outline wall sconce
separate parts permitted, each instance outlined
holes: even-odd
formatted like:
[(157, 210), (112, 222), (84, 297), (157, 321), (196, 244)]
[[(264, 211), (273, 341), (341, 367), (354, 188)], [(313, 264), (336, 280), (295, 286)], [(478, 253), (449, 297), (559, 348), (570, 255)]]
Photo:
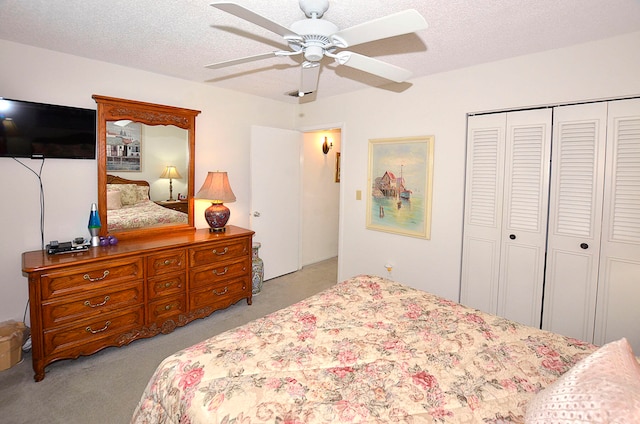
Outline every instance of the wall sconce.
[(225, 226), (230, 216), (230, 211), (223, 203), (235, 202), (236, 198), (230, 186), (228, 179), (227, 172), (209, 172), (201, 188), (195, 197), (198, 199), (205, 199), (213, 202), (205, 211), (205, 218), (210, 227), (210, 232), (225, 232)]
[(332, 142), (328, 143), (327, 137), (324, 137), (324, 142), (322, 146), (322, 150), (325, 155), (328, 154), (329, 150), (333, 147), (333, 143)]
[(174, 201), (173, 197), (172, 196), (172, 179), (180, 179), (182, 178), (180, 174), (178, 172), (175, 166), (167, 166), (160, 176), (159, 178), (165, 179), (169, 179), (169, 187), (170, 195), (168, 201)]

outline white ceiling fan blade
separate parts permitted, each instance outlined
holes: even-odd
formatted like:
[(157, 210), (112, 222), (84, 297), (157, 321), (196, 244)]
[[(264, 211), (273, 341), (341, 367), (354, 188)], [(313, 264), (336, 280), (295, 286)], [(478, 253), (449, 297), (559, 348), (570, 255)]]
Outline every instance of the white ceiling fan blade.
[(377, 40), (410, 33), (425, 29), (429, 26), (426, 21), (415, 9), (410, 9), (369, 21), (337, 32), (330, 37), (332, 41), (337, 47), (344, 48), (355, 45)]
[(403, 82), (410, 78), (412, 74), (411, 71), (370, 57), (355, 53), (346, 51), (342, 51), (335, 55), (335, 59), (338, 64), (348, 66), (396, 82)]
[(302, 66), (301, 75), (301, 82), (299, 90), (299, 93), (308, 94), (316, 91), (317, 87), (320, 68), (320, 62), (313, 62), (305, 61)]
[(270, 52), (262, 54), (250, 56), (242, 58), (219, 62), (207, 65), (204, 67), (211, 69), (217, 69), (221, 68), (235, 65), (264, 59), (276, 56), (278, 52)]
[(302, 40), (302, 37), (289, 29), (240, 5), (232, 2), (215, 2), (210, 4), (211, 6), (224, 11), (280, 35), (288, 39), (297, 39)]

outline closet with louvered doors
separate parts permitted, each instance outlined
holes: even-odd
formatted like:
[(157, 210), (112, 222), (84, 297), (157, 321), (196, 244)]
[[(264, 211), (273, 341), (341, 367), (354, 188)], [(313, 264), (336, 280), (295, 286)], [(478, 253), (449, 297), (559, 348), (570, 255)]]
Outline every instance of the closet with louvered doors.
[(628, 99), (555, 108), (554, 117), (554, 131), (547, 264), (542, 328), (601, 345), (625, 336), (636, 351), (640, 349), (640, 309), (637, 304), (640, 297), (640, 99)]
[[(543, 110), (550, 114), (547, 121), (537, 123), (542, 128), (549, 128), (554, 136), (549, 140), (551, 163), (544, 155), (533, 153), (547, 149), (534, 140), (527, 150), (508, 138), (519, 126), (509, 124), (509, 113), (469, 116), (466, 199), (461, 292), (461, 302), (530, 325), (598, 344), (626, 337), (635, 349), (640, 350), (640, 308), (636, 305), (640, 295), (640, 98), (563, 106)], [(531, 171), (539, 165), (542, 173), (548, 168), (547, 187), (536, 185), (545, 181), (544, 175), (514, 173), (513, 168), (520, 168), (517, 156), (509, 157), (509, 149), (532, 152), (525, 162)], [(540, 244), (518, 245), (527, 218), (531, 230), (541, 228), (544, 235), (543, 252), (540, 256)], [(500, 147), (500, 136), (491, 141), (487, 134), (498, 134), (504, 130), (504, 147)], [(491, 203), (490, 188), (495, 188), (495, 204)], [(500, 167), (500, 148), (504, 151), (504, 165)], [(495, 117), (505, 121), (505, 126), (496, 126)], [(527, 116), (539, 110), (516, 112)], [(547, 208), (548, 213), (541, 213), (537, 206)], [(530, 197), (540, 195), (537, 203)], [(514, 198), (520, 206), (514, 210)], [(529, 256), (516, 254), (529, 251)]]
[(539, 327), (543, 287), (547, 222), (552, 109), (532, 110), (470, 116), (468, 122), (463, 254), (461, 290), (461, 303), (531, 326)]

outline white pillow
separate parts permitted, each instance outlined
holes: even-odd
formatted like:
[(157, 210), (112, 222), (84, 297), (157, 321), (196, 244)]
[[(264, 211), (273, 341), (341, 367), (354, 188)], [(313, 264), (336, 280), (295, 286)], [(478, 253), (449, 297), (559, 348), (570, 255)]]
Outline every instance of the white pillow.
[(556, 381), (541, 391), (532, 399), (527, 407), (525, 424), (612, 423), (640, 423), (640, 367), (627, 340), (624, 338), (605, 345), (576, 364)]
[(108, 190), (107, 193), (107, 210), (112, 210), (121, 209), (122, 206), (121, 201), (121, 196), (120, 191), (114, 190)]

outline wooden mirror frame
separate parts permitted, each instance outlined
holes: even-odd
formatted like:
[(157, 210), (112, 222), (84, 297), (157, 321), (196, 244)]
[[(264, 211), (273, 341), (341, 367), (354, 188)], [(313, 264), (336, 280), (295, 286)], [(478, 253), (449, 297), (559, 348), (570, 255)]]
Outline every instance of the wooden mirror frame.
[[(113, 235), (120, 239), (139, 237), (152, 234), (181, 231), (195, 231), (194, 220), (194, 179), (195, 145), (195, 118), (201, 111), (96, 95), (91, 96), (97, 102), (97, 136), (98, 208), (100, 219), (103, 224), (100, 231), (100, 236)], [(126, 119), (153, 126), (158, 125), (172, 125), (188, 131), (188, 149), (189, 153), (188, 164), (188, 223), (155, 227), (144, 227), (139, 229), (108, 231), (106, 194), (107, 176), (106, 145), (106, 129), (107, 121), (116, 121)]]

